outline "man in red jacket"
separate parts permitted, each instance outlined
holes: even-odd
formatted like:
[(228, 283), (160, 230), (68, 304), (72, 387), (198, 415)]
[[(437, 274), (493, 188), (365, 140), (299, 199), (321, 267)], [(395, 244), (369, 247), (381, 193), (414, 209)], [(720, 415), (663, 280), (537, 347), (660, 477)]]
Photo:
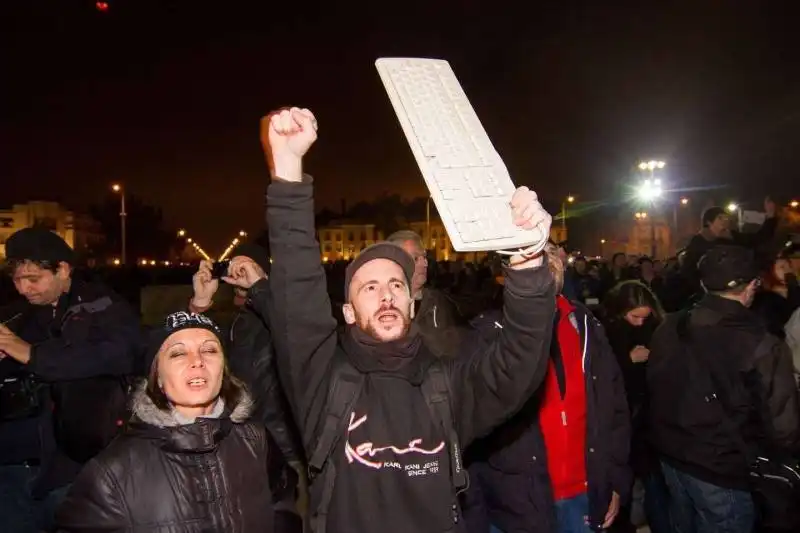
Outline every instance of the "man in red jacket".
[[(547, 372), (543, 386), (511, 420), (469, 451), (470, 457), (478, 457), (470, 466), (472, 486), (467, 496), (465, 516), (470, 533), (511, 533), (583, 533), (611, 528), (629, 492), (632, 479), (628, 462), (630, 424), (624, 387), (619, 367), (600, 324), (583, 305), (571, 301), (559, 294), (556, 298), (556, 313)], [(563, 282), (563, 265), (553, 249), (548, 251), (549, 266), (559, 290)], [(484, 336), (490, 338), (496, 335), (497, 327), (489, 331), (474, 323)], [(481, 323), (493, 324), (484, 314)]]

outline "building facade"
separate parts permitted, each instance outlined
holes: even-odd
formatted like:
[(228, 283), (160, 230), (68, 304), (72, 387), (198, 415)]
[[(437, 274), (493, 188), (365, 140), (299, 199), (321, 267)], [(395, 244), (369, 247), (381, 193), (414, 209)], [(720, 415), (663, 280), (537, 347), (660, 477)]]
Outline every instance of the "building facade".
[[(345, 260), (352, 260), (365, 248), (370, 245), (383, 240), (387, 237), (372, 224), (333, 220), (330, 224), (321, 226), (317, 229), (318, 239), (323, 262)], [(431, 219), (430, 224), (426, 221), (413, 221), (408, 223), (408, 229), (418, 234), (429, 251), (429, 257), (435, 257), (435, 261), (456, 261), (479, 262), (486, 256), (487, 252), (456, 252), (453, 248), (446, 230), (442, 222), (437, 219)], [(557, 242), (566, 241), (566, 234), (562, 233), (562, 229), (553, 227), (551, 231), (551, 238)]]
[(59, 235), (79, 254), (87, 254), (103, 240), (102, 232), (98, 224), (91, 217), (79, 215), (66, 209), (56, 202), (34, 201), (24, 204), (15, 204), (9, 209), (0, 209), (0, 259), (5, 259), (5, 243), (12, 234), (19, 230), (30, 227), (40, 227), (48, 229)]

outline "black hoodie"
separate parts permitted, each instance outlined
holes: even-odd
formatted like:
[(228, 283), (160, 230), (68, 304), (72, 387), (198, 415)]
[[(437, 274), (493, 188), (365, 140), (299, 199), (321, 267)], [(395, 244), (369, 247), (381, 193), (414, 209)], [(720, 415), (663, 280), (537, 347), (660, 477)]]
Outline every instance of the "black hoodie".
[[(328, 532), (430, 533), (457, 530), (461, 522), (450, 479), (448, 450), (442, 434), (435, 426), (419, 385), (433, 357), (423, 343), (415, 355), (403, 364), (383, 365), (338, 339), (336, 323), (332, 315), (314, 227), (313, 188), (309, 177), (302, 183), (272, 182), (268, 192), (268, 223), (273, 264), (270, 279), (259, 282), (250, 289), (254, 306), (268, 306), (279, 372), (301, 432), (307, 454), (313, 451), (328, 395), (332, 365), (337, 358), (346, 357), (355, 368), (366, 375), (364, 388), (348, 421), (348, 429), (331, 457), (337, 472), (327, 523)], [(462, 446), (493, 429), (516, 412), (541, 383), (546, 372), (555, 298), (552, 279), (547, 267), (506, 272), (503, 331), (489, 348), (465, 347), (455, 360), (447, 361), (455, 428)], [(311, 486), (311, 512), (318, 507), (319, 487)]]

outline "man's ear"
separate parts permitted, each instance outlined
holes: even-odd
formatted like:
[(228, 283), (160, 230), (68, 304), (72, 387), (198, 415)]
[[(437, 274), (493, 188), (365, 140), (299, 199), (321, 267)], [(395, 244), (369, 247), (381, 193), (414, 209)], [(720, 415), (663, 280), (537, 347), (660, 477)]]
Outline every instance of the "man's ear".
[(65, 281), (69, 279), (71, 275), (72, 268), (67, 262), (61, 261), (56, 271), (56, 276), (60, 279)]
[(349, 303), (345, 303), (342, 308), (345, 321), (348, 325), (355, 324), (356, 320), (355, 313), (353, 306)]

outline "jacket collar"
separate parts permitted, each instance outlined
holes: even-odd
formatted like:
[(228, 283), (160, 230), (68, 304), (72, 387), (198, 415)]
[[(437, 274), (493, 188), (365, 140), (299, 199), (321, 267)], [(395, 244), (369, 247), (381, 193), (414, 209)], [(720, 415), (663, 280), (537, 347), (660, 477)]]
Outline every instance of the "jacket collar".
[(214, 450), (222, 439), (229, 434), (233, 424), (243, 424), (249, 417), (253, 409), (252, 399), (246, 391), (242, 390), (239, 402), (228, 411), (228, 407), (219, 418), (198, 418), (194, 423), (182, 424), (169, 412), (158, 408), (145, 392), (146, 383), (141, 383), (134, 392), (132, 402), (133, 420), (130, 431), (135, 434), (157, 441), (162, 449), (174, 452), (206, 452)]

